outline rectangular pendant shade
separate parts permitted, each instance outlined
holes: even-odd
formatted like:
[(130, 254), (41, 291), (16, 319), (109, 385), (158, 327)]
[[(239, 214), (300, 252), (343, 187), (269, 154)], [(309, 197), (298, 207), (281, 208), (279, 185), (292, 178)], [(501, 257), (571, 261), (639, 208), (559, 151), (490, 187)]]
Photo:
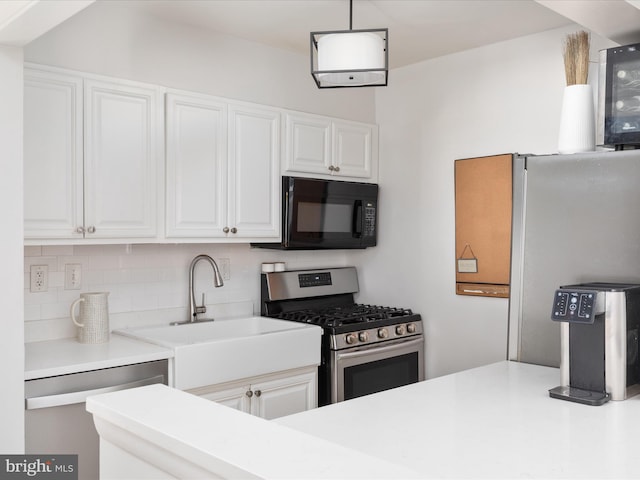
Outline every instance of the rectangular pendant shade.
[(373, 30), (357, 30), (318, 32), (311, 32), (311, 71), (318, 88), (329, 88), (375, 86), (386, 86), (388, 75), (388, 29), (375, 29)]

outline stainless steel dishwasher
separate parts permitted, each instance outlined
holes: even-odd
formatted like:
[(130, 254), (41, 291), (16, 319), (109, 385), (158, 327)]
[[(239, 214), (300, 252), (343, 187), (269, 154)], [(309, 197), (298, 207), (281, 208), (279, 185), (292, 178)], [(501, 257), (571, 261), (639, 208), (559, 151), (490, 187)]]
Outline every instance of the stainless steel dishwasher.
[(99, 479), (99, 438), (93, 422), (93, 417), (85, 410), (85, 400), (89, 396), (158, 383), (167, 384), (168, 360), (161, 360), (149, 362), (25, 381), (25, 449), (27, 454), (78, 454), (78, 479)]

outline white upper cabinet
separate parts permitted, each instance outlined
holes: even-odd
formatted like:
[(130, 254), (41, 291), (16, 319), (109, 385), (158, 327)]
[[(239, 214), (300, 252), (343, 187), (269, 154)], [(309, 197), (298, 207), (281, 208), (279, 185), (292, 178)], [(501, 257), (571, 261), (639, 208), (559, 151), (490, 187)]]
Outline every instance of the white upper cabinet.
[(377, 145), (377, 132), (375, 126), (353, 122), (341, 121), (333, 121), (332, 127), (333, 174), (345, 177), (359, 177), (369, 179), (373, 179), (374, 175), (374, 163), (373, 159), (374, 143), (374, 137)]
[(225, 103), (202, 96), (168, 93), (166, 100), (166, 169), (167, 181), (166, 204), (166, 237), (221, 237), (227, 224), (227, 107)]
[(287, 114), (286, 119), (286, 163), (284, 167), (284, 172), (300, 172), (324, 175), (331, 174), (330, 168), (333, 164), (331, 120), (323, 117), (301, 114)]
[(229, 242), (268, 238), (276, 240), (280, 237), (280, 209), (279, 168), (281, 145), (280, 111), (273, 109), (243, 104), (229, 103), (220, 98), (182, 92), (170, 92), (167, 96), (167, 165), (166, 238), (196, 238)]
[(26, 244), (101, 243), (172, 242), (179, 241), (244, 242), (279, 241), (281, 236), (281, 174), (300, 176), (376, 182), (378, 177), (378, 127), (374, 125), (291, 111), (137, 82), (30, 64), (25, 69), (24, 111), (24, 223)]
[(293, 175), (352, 180), (367, 182), (376, 182), (378, 171), (378, 130), (376, 125), (354, 122), (309, 114), (297, 113), (288, 113), (286, 121), (286, 152), (283, 173)]
[(100, 239), (149, 239), (157, 236), (159, 186), (161, 182), (162, 128), (162, 93), (159, 88), (133, 82), (96, 80), (47, 70), (25, 69), (24, 148), (25, 240)]
[(100, 238), (138, 238), (153, 237), (157, 236), (158, 180), (159, 152), (158, 136), (161, 132), (161, 119), (157, 114), (162, 107), (161, 94), (157, 88), (139, 86), (129, 83), (113, 83), (85, 80), (85, 227), (87, 234)]
[(35, 70), (25, 70), (24, 109), (24, 226), (26, 238), (82, 238), (82, 231), (77, 229), (83, 225), (83, 184), (82, 79), (71, 75), (45, 73)]
[(229, 212), (228, 225), (231, 235), (253, 238), (271, 238), (275, 239), (280, 237), (280, 176), (279, 172), (281, 149), (281, 141), (280, 114), (278, 110), (251, 106), (229, 105)]

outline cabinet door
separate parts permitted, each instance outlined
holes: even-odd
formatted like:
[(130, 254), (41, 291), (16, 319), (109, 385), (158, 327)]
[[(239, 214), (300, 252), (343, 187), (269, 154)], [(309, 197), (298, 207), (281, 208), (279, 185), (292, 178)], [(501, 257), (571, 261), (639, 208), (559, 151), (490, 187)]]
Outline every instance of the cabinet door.
[(24, 218), (25, 238), (82, 238), (81, 230), (77, 230), (83, 223), (82, 104), (82, 79), (72, 76), (27, 69), (25, 73), (24, 106)]
[(243, 386), (239, 386), (227, 388), (222, 390), (218, 390), (209, 388), (207, 392), (205, 389), (196, 389), (190, 392), (201, 397), (224, 405), (249, 414), (251, 410), (251, 397), (246, 394), (251, 391), (248, 385)]
[(267, 419), (272, 419), (308, 410), (317, 406), (317, 373), (305, 373), (253, 384), (251, 387), (253, 394), (251, 405), (251, 414)]
[(131, 82), (115, 83), (85, 80), (85, 227), (87, 238), (152, 237), (157, 236), (158, 167), (161, 150), (159, 143), (161, 132), (161, 121), (162, 106), (160, 93), (157, 88), (138, 85)]
[(334, 175), (345, 177), (353, 177), (370, 178), (374, 175), (373, 168), (373, 157), (374, 147), (377, 142), (377, 131), (374, 126), (352, 122), (341, 122), (333, 122), (333, 155)]
[(228, 234), (229, 238), (240, 237), (245, 238), (272, 238), (276, 239), (280, 237), (280, 197), (279, 164), (281, 149), (280, 137), (281, 133), (279, 111), (263, 108), (232, 105), (229, 108), (229, 156), (228, 171), (229, 199)]
[(168, 94), (166, 101), (166, 168), (167, 187), (166, 198), (166, 237), (217, 237), (224, 236), (223, 229), (227, 224), (227, 156), (226, 139), (227, 109), (224, 103), (202, 96), (191, 96)]
[(295, 172), (325, 174), (330, 174), (332, 163), (331, 140), (331, 121), (326, 118), (309, 115), (299, 115), (288, 114), (286, 118), (286, 139), (285, 172)]

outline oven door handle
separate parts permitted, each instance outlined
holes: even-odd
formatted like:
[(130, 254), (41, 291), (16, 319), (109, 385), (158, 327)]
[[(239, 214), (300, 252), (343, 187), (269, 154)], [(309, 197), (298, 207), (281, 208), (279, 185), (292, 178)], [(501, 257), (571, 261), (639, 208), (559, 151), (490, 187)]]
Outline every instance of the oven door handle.
[(378, 354), (385, 354), (397, 350), (409, 348), (424, 341), (423, 335), (411, 340), (396, 342), (392, 345), (378, 347), (374, 345), (369, 346), (361, 350), (346, 352), (338, 352), (338, 360), (348, 360), (370, 355), (373, 353)]
[(26, 398), (26, 410), (30, 410), (68, 405), (77, 404), (85, 402), (87, 397), (89, 396), (129, 389), (164, 382), (164, 375), (158, 375), (149, 378), (124, 384), (120, 384), (96, 389), (79, 391), (60, 394), (42, 396), (38, 397)]

